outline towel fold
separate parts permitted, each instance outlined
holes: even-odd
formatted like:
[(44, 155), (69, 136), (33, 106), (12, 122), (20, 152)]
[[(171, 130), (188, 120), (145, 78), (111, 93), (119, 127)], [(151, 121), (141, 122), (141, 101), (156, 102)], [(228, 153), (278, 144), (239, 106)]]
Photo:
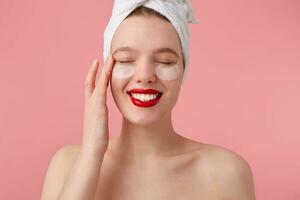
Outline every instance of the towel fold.
[(189, 36), (190, 38), (188, 23), (197, 23), (200, 21), (194, 17), (194, 13), (191, 5), (189, 0), (115, 0), (113, 7), (112, 14), (104, 32), (104, 45), (103, 58), (105, 61), (109, 53), (112, 39), (115, 32), (120, 23), (137, 7), (142, 6), (150, 8), (158, 12), (168, 18), (174, 27), (178, 34), (181, 43), (184, 61), (185, 61), (185, 68), (184, 77), (186, 76), (189, 63)]

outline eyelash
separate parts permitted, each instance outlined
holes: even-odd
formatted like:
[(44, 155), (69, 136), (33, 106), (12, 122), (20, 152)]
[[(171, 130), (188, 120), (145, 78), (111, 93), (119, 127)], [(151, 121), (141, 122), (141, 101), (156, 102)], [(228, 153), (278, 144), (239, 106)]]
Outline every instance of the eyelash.
[(117, 61), (120, 63), (130, 63), (134, 61), (132, 61)]
[(159, 62), (165, 65), (171, 65), (175, 64), (175, 62)]

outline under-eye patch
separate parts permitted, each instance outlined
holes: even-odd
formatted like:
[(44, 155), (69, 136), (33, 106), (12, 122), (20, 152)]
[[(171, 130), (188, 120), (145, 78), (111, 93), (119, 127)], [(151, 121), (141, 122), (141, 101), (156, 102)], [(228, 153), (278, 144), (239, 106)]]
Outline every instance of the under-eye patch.
[(178, 63), (172, 64), (171, 65), (167, 64), (163, 64), (161, 63), (155, 67), (155, 70), (157, 77), (163, 80), (173, 80), (177, 79), (180, 73), (180, 68)]
[(122, 63), (119, 62), (115, 63), (113, 70), (112, 75), (113, 76), (116, 78), (121, 79), (126, 79), (131, 77), (134, 73), (135, 69), (133, 65), (129, 63)]
[[(161, 63), (155, 66), (155, 72), (157, 77), (162, 80), (173, 80), (177, 79), (180, 73), (180, 67), (178, 63), (172, 64), (165, 64)], [(120, 62), (116, 62), (113, 69), (112, 76), (119, 79), (127, 79), (134, 75), (135, 69), (136, 66), (129, 62), (123, 62), (125, 63)]]

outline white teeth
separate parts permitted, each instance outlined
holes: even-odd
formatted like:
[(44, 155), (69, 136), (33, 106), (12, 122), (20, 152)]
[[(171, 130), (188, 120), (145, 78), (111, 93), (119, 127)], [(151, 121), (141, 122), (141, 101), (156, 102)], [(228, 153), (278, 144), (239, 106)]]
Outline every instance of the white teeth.
[(140, 99), (139, 100), (144, 102), (149, 101), (153, 99), (157, 98), (158, 94), (144, 94), (132, 93), (132, 97), (136, 99)]

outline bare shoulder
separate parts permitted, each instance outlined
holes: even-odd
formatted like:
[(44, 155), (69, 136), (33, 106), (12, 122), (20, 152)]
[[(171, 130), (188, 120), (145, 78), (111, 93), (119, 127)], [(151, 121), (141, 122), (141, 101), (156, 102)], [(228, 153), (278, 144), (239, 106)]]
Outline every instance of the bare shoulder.
[(73, 144), (69, 144), (61, 147), (54, 153), (51, 159), (48, 169), (53, 170), (58, 169), (62, 172), (64, 176), (66, 175), (65, 173), (70, 169), (75, 161), (80, 150), (80, 145)]
[(52, 156), (50, 160), (46, 174), (44, 180), (42, 192), (41, 197), (42, 200), (55, 199), (56, 199), (60, 191), (63, 186), (67, 173), (69, 172), (73, 165), (80, 149), (80, 145), (65, 145), (57, 150)]
[(250, 166), (247, 160), (237, 153), (231, 150), (224, 147), (219, 146), (211, 144), (206, 144), (205, 147), (205, 152), (207, 153), (208, 159), (213, 162), (219, 164), (224, 169), (237, 171), (233, 168), (246, 168), (250, 169)]
[(219, 146), (210, 144), (206, 144), (199, 153), (199, 159), (203, 159), (199, 163), (203, 165), (208, 169), (211, 169), (211, 173), (221, 186), (225, 196), (229, 199), (255, 200), (255, 196), (253, 174), (250, 165), (247, 160), (240, 155), (233, 151), (224, 147)]
[(191, 139), (187, 139), (187, 143), (193, 148), (190, 149), (195, 149), (196, 154), (200, 164), (210, 164), (208, 165), (214, 164), (221, 167), (225, 170), (231, 170), (235, 171), (237, 170), (233, 168), (242, 168), (246, 169), (251, 170), (250, 164), (249, 164), (247, 160), (237, 153), (227, 148), (212, 144), (202, 143), (199, 142)]
[(68, 144), (70, 145), (66, 145), (60, 148), (57, 152), (58, 154), (62, 154), (67, 160), (68, 158), (68, 161), (73, 161), (77, 156), (80, 151), (81, 147), (81, 145), (79, 144)]
[(55, 160), (59, 161), (56, 163), (59, 164), (60, 164), (66, 174), (73, 165), (80, 151), (81, 145), (74, 144), (70, 144), (68, 145), (63, 146), (57, 150), (53, 156), (52, 161)]

